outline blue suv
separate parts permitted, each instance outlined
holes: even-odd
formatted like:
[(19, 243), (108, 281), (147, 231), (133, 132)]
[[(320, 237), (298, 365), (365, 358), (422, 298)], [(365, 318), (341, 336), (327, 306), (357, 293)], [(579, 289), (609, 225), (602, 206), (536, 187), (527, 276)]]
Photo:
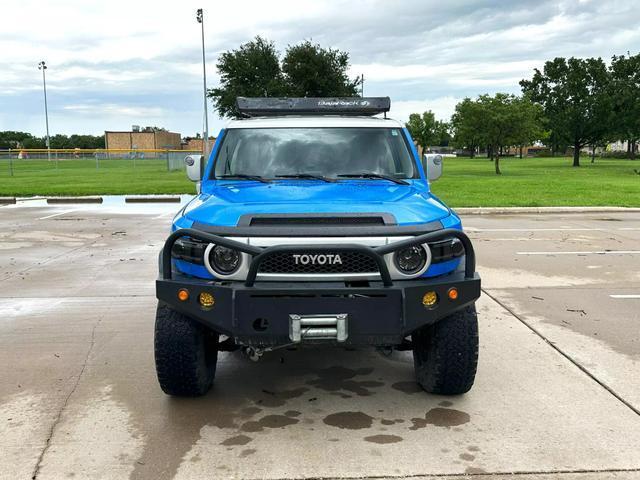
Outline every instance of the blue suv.
[(160, 273), (156, 285), (158, 303), (155, 331), (156, 372), (162, 389), (169, 395), (193, 396), (206, 394), (214, 380), (218, 352), (241, 349), (253, 359), (281, 347), (324, 345), (343, 346), (368, 345), (386, 349), (412, 350), (417, 381), (428, 393), (459, 394), (469, 391), (474, 381), (478, 355), (478, 325), (474, 301), (480, 296), (480, 279), (475, 270), (475, 254), (458, 216), (430, 192), (429, 183), (442, 175), (442, 156), (434, 155), (419, 157), (412, 139), (401, 123), (385, 118), (391, 104), (388, 97), (368, 98), (238, 98), (237, 107), (243, 118), (231, 121), (219, 134), (207, 162), (200, 156), (186, 157), (187, 175), (197, 183), (198, 195), (178, 212), (160, 256)]

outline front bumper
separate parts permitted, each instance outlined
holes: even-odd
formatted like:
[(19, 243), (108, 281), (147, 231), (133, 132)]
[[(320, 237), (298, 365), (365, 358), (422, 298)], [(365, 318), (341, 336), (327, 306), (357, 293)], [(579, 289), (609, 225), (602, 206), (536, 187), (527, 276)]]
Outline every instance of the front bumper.
[[(399, 345), (405, 337), (420, 327), (430, 324), (474, 302), (480, 295), (480, 279), (477, 274), (472, 278), (465, 278), (463, 273), (459, 272), (430, 280), (416, 280), (396, 282), (390, 288), (374, 282), (368, 287), (347, 287), (342, 283), (294, 283), (282, 284), (270, 282), (249, 287), (237, 282), (226, 285), (219, 282), (198, 280), (188, 277), (178, 277), (170, 280), (158, 279), (156, 285), (158, 299), (184, 314), (202, 323), (216, 331), (234, 338), (237, 343), (256, 346), (273, 346), (291, 343), (290, 330), (290, 315), (347, 314), (347, 339), (342, 343), (353, 345)], [(439, 300), (435, 307), (425, 308), (422, 304), (422, 297), (428, 291), (435, 291)], [(215, 299), (214, 307), (202, 308), (197, 298), (201, 292), (211, 293)], [(178, 300), (178, 291), (183, 288), (189, 290), (189, 299), (185, 302)], [(452, 286), (458, 289), (458, 298), (454, 301), (449, 299), (447, 293)]]
[[(346, 318), (346, 337), (340, 344), (363, 345), (400, 345), (405, 337), (420, 327), (431, 324), (472, 303), (480, 296), (480, 279), (475, 270), (475, 257), (472, 245), (467, 236), (459, 230), (445, 229), (375, 248), (358, 245), (327, 245), (313, 248), (336, 249), (354, 249), (372, 256), (379, 266), (380, 281), (370, 281), (366, 287), (352, 286), (343, 282), (294, 282), (288, 283), (256, 282), (256, 276), (261, 262), (271, 254), (284, 251), (303, 251), (310, 247), (302, 245), (280, 245), (262, 249), (215, 235), (191, 229), (182, 229), (170, 234), (161, 253), (161, 276), (156, 283), (157, 298), (163, 303), (244, 345), (268, 347), (292, 343), (291, 323), (293, 317), (325, 315)], [(171, 260), (171, 251), (174, 243), (182, 235), (230, 247), (251, 254), (253, 258), (246, 283), (198, 279), (174, 273)], [(452, 237), (460, 239), (465, 249), (465, 271), (428, 279), (392, 281), (382, 255), (413, 245)], [(202, 292), (213, 294), (216, 303), (210, 308), (203, 308), (197, 299)], [(439, 299), (435, 306), (426, 309), (422, 302), (424, 293), (434, 291)], [(178, 296), (179, 289), (188, 289), (189, 295), (187, 301), (179, 301)], [(448, 292), (454, 286), (459, 293), (455, 301), (449, 298)]]

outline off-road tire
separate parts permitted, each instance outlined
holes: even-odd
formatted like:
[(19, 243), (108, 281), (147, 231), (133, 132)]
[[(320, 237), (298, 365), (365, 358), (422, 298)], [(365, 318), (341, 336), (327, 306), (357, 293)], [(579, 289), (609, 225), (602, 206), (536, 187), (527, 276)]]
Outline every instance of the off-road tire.
[(165, 305), (159, 304), (157, 310), (156, 317), (154, 343), (156, 371), (160, 387), (166, 394), (174, 396), (200, 396), (206, 394), (213, 383), (216, 369), (219, 335), (178, 312)]
[(475, 304), (450, 315), (431, 325), (426, 326), (412, 334), (413, 354), (416, 380), (424, 390), (430, 393), (446, 395), (454, 395), (469, 392), (474, 382), (478, 359), (478, 324)]

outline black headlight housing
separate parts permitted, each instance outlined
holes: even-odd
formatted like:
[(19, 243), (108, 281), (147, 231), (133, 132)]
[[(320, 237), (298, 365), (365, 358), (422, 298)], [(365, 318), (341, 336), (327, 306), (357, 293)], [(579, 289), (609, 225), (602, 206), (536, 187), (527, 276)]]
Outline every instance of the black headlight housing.
[(431, 262), (432, 264), (445, 262), (464, 256), (464, 248), (461, 242), (456, 238), (441, 241), (429, 243), (429, 246), (431, 250), (432, 256)]
[(173, 258), (200, 265), (204, 265), (204, 254), (208, 243), (192, 239), (188, 237), (182, 237), (175, 241), (172, 250), (172, 256)]
[(393, 256), (393, 260), (396, 267), (400, 272), (406, 275), (412, 275), (418, 273), (425, 267), (427, 260), (427, 253), (421, 245), (416, 245), (396, 251)]
[(209, 264), (215, 272), (221, 275), (230, 275), (237, 271), (241, 265), (242, 259), (241, 253), (237, 250), (219, 245), (215, 245), (209, 252), (208, 258)]

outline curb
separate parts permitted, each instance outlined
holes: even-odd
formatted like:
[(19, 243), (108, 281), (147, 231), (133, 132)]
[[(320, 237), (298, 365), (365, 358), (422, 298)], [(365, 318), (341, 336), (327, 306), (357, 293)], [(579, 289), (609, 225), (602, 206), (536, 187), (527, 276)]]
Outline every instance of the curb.
[(556, 214), (601, 213), (619, 213), (640, 212), (640, 208), (636, 207), (622, 207), (605, 206), (601, 207), (466, 207), (453, 209), (457, 214), (466, 215), (497, 215), (520, 214)]
[(81, 197), (48, 197), (46, 200), (48, 204), (76, 204), (80, 203), (83, 204), (90, 203), (95, 204), (99, 204), (103, 203), (103, 198), (98, 196), (83, 196)]
[(125, 197), (125, 203), (180, 203), (181, 199), (180, 196), (132, 196), (128, 197)]
[(16, 198), (14, 197), (0, 197), (0, 205), (13, 204), (17, 203), (16, 202)]

